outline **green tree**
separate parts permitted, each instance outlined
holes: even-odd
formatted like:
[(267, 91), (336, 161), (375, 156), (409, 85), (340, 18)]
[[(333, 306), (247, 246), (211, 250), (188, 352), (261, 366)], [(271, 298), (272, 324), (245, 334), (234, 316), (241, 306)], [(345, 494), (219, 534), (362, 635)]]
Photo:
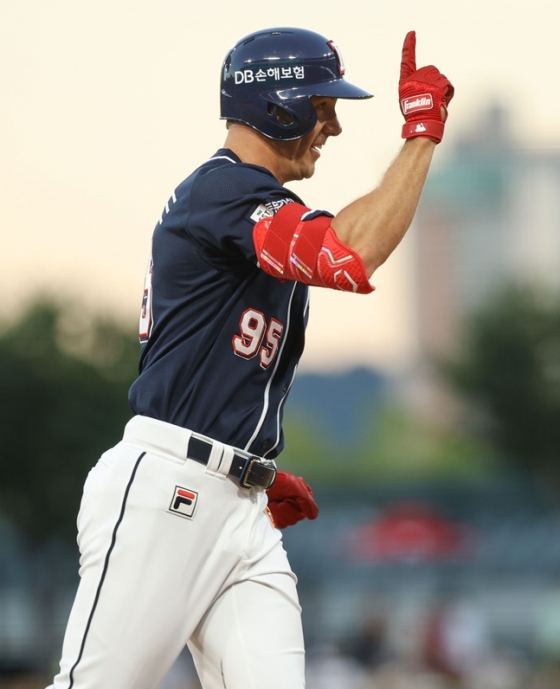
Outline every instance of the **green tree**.
[(379, 486), (381, 482), (414, 481), (477, 480), (494, 472), (494, 457), (488, 444), (469, 435), (452, 429), (444, 430), (437, 428), (389, 399), (363, 409), (363, 427), (358, 440), (354, 445), (333, 443), (326, 432), (324, 421), (298, 409), (297, 414), (287, 411), (285, 427), (286, 435), (286, 447), (280, 458), (279, 467), (302, 475), (314, 485), (329, 484), (340, 486)]
[(84, 480), (100, 453), (119, 440), (124, 424), (131, 414), (127, 400), (127, 389), (134, 376), (138, 355), (138, 347), (134, 335), (111, 321), (85, 314), (83, 308), (65, 306), (44, 300), (36, 303), (9, 327), (4, 326), (0, 341), (0, 436), (2, 440), (2, 455), (0, 459), (0, 514), (10, 519), (33, 542), (38, 543), (52, 536), (73, 542), (75, 538), (75, 522)]
[(20, 535), (25, 556), (24, 574), (29, 593), (34, 598), (35, 658), (29, 660), (38, 671), (52, 675), (51, 665), (58, 660), (61, 640), (52, 632), (54, 619), (60, 612), (57, 606), (57, 594), (68, 590), (70, 574), (77, 572), (76, 521), (84, 480), (101, 453), (121, 438), (123, 427), (131, 414), (127, 399), (127, 391), (137, 368), (138, 344), (134, 333), (109, 320), (89, 314), (79, 305), (61, 305), (45, 299), (33, 304), (14, 324), (4, 325), (0, 339), (0, 437), (2, 441), (2, 453), (0, 457), (0, 515), (14, 525)]
[(472, 316), (468, 324), (463, 349), (457, 360), (442, 367), (449, 379), (470, 403), (472, 421), (476, 432), (487, 437), (498, 450), (505, 468), (510, 467), (522, 474), (541, 478), (560, 491), (560, 295), (542, 292), (534, 288), (511, 286), (502, 291)]

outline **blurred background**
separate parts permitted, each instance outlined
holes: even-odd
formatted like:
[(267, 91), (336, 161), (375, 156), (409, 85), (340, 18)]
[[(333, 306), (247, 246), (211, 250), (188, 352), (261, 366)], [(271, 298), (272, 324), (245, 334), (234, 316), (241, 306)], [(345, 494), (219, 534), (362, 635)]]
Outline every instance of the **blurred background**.
[[(377, 291), (366, 298), (313, 289), (306, 350), (285, 414), (286, 448), (279, 460), (281, 468), (303, 475), (312, 486), (321, 510), (320, 518), (285, 530), (285, 545), (298, 578), (308, 647), (308, 689), (560, 689), (560, 111), (556, 5), (550, 1), (474, 0), (469, 3), (395, 1), (389, 6), (367, 7), (350, 0), (342, 8), (317, 0), (263, 7), (253, 0), (230, 3), (208, 0), (203, 7), (187, 0), (99, 0), (94, 4), (71, 0), (3, 0), (0, 9), (3, 103), (0, 114), (0, 244), (4, 258), (0, 278), (0, 688), (43, 688), (56, 672), (63, 632), (77, 583), (76, 517), (84, 478), (103, 450), (117, 442), (130, 415), (126, 394), (138, 366), (137, 319), (152, 230), (174, 186), (223, 143), (225, 125), (217, 119), (219, 66), (232, 43), (259, 27), (291, 25), (314, 29), (336, 40), (345, 58), (348, 79), (376, 94), (370, 102), (339, 104), (344, 135), (326, 145), (314, 179), (293, 186), (310, 206), (336, 211), (377, 182), (401, 145), (396, 86), (402, 40), (409, 29), (418, 31), (418, 64), (435, 63), (457, 86), (444, 141), (439, 148), (413, 227), (390, 261), (373, 276)], [(198, 689), (188, 654), (181, 656), (160, 689)]]

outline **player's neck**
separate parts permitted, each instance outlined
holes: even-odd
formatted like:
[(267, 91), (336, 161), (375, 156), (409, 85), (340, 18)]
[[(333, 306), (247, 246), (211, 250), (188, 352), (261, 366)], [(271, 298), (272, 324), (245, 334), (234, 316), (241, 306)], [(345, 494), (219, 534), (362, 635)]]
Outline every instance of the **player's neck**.
[(282, 162), (273, 147), (273, 142), (269, 140), (251, 128), (242, 124), (231, 123), (229, 127), (224, 147), (230, 149), (240, 158), (242, 162), (260, 166), (265, 168), (271, 172), (282, 185), (289, 180), (283, 179), (282, 168)]

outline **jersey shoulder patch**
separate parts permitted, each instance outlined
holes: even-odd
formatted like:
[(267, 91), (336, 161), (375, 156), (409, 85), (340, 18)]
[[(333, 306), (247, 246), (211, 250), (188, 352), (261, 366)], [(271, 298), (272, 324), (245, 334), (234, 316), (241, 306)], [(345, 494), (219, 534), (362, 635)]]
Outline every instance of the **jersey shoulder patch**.
[(295, 199), (288, 197), (276, 200), (272, 200), (259, 204), (250, 217), (251, 220), (256, 223), (265, 218), (271, 218), (284, 206), (291, 203), (295, 203)]

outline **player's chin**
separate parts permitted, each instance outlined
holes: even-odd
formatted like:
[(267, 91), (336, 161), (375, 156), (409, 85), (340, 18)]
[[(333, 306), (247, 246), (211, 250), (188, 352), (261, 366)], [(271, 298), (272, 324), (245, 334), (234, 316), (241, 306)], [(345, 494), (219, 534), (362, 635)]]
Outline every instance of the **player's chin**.
[(293, 165), (291, 172), (291, 179), (295, 181), (311, 178), (315, 171), (315, 167), (316, 159), (308, 150), (307, 155), (301, 156), (295, 165)]
[(316, 161), (312, 160), (308, 162), (307, 162), (305, 166), (303, 166), (302, 173), (302, 179), (307, 179), (312, 177), (315, 172), (315, 162)]
[(315, 165), (299, 165), (296, 172), (295, 170), (292, 177), (291, 176), (291, 181), (300, 181), (312, 177), (315, 171)]

